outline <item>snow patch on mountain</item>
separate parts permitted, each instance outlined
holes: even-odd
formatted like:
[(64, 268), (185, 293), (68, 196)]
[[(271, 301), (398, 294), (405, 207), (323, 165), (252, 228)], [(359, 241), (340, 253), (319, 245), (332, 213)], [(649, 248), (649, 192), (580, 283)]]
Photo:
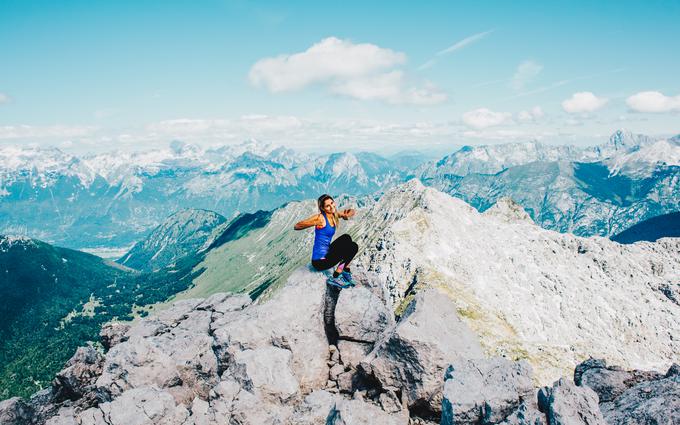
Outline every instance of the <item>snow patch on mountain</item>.
[(660, 140), (650, 144), (643, 146), (638, 150), (614, 157), (607, 161), (610, 171), (610, 176), (621, 174), (641, 178), (650, 177), (659, 167), (676, 167), (680, 166), (680, 140), (668, 139), (670, 140)]

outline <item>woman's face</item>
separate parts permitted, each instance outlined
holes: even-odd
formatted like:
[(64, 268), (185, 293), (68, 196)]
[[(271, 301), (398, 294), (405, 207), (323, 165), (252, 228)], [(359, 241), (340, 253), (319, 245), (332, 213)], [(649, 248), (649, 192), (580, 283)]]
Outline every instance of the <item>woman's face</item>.
[(324, 212), (328, 214), (332, 214), (334, 213), (336, 208), (333, 199), (329, 198), (325, 200), (324, 199), (323, 208)]

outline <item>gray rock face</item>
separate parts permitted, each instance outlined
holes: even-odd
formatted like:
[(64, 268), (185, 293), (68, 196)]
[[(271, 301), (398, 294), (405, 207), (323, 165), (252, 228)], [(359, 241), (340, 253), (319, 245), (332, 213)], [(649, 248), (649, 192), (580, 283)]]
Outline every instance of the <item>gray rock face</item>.
[(236, 315), (226, 315), (212, 323), (215, 352), (221, 365), (229, 365), (240, 351), (273, 346), (290, 351), (290, 369), (298, 381), (299, 389), (305, 395), (314, 389), (323, 388), (328, 378), (328, 341), (324, 332), (323, 315), (325, 287), (324, 276), (307, 269), (299, 269), (290, 277), (289, 282), (274, 299), (262, 304), (253, 306)]
[(257, 390), (259, 394), (265, 397), (274, 399), (274, 401), (283, 402), (289, 401), (291, 397), (295, 396), (299, 390), (299, 384), (290, 367), (292, 355), (289, 350), (272, 346), (241, 351), (235, 354), (233, 362), (226, 373), (237, 379), (241, 387), (251, 392)]
[(92, 396), (97, 396), (91, 392), (100, 374), (101, 374), (104, 362), (104, 356), (92, 347), (79, 347), (74, 355), (67, 363), (65, 368), (57, 374), (52, 384), (54, 391), (54, 400), (58, 402), (66, 400), (77, 400), (83, 398), (86, 405), (94, 404), (96, 400), (92, 399)]
[(600, 404), (604, 416), (608, 424), (620, 424), (624, 425), (643, 424), (673, 425), (680, 423), (680, 374), (674, 373), (660, 379), (640, 383), (628, 389), (620, 395), (612, 402)]
[(612, 401), (629, 388), (641, 382), (662, 378), (662, 375), (656, 372), (641, 371), (637, 370), (630, 371), (626, 371), (619, 367), (608, 367), (604, 360), (589, 359), (577, 366), (575, 370), (574, 381), (577, 385), (590, 387), (598, 394), (599, 402), (603, 403)]
[(538, 394), (538, 403), (540, 411), (547, 415), (549, 425), (605, 425), (606, 423), (599, 408), (597, 394), (589, 388), (585, 387), (577, 387), (574, 383), (566, 379), (562, 378), (549, 387), (545, 387), (540, 390)]
[(128, 339), (125, 335), (129, 329), (131, 325), (125, 323), (115, 322), (110, 322), (103, 325), (100, 332), (100, 340), (105, 349), (109, 349), (121, 342), (122, 342)]
[(547, 425), (546, 416), (540, 412), (533, 402), (531, 403), (523, 402), (516, 411), (515, 411), (502, 422), (498, 425)]
[(88, 409), (79, 415), (79, 425), (98, 425), (102, 424), (113, 425), (150, 425), (154, 424), (181, 425), (188, 417), (190, 412), (182, 405), (176, 405), (172, 395), (155, 387), (142, 387), (129, 390), (111, 402), (104, 403), (97, 408)]
[(373, 344), (343, 340), (338, 340), (338, 349), (340, 354), (340, 358), (343, 364), (352, 368), (356, 368), (361, 362), (371, 351), (373, 347)]
[(384, 425), (407, 425), (409, 422), (408, 415), (390, 414), (384, 411), (379, 407), (358, 399), (348, 400), (343, 399), (338, 401), (330, 413), (326, 422), (327, 425), (361, 425), (365, 424)]
[[(648, 423), (671, 424), (680, 420), (674, 412), (680, 411), (680, 366), (674, 364), (665, 376), (653, 372), (627, 371), (606, 365), (605, 361), (590, 359), (577, 367), (574, 375), (579, 387), (564, 379), (540, 391), (537, 407), (529, 365), (525, 361), (513, 362), (501, 357), (486, 359), (474, 333), (458, 318), (456, 308), (446, 295), (430, 288), (417, 294), (397, 324), (391, 322), (391, 310), (379, 287), (367, 285), (341, 291), (338, 303), (340, 337), (336, 346), (330, 345), (324, 324), (326, 286), (323, 275), (304, 268), (295, 272), (286, 285), (272, 297), (252, 305), (248, 296), (216, 294), (206, 299), (181, 300), (167, 309), (127, 326), (110, 326), (102, 334), (110, 343), (110, 350), (105, 356), (90, 347), (80, 348), (56, 378), (51, 388), (35, 394), (28, 403), (15, 398), (0, 403), (0, 423), (23, 425), (156, 424), (181, 425), (262, 424), (395, 424), (430, 425), (439, 421), (443, 424), (564, 425), (587, 424), (641, 424)], [(598, 397), (591, 387), (607, 400), (598, 407)]]
[(441, 422), (446, 425), (461, 424), (476, 424), (483, 420), (487, 423), (498, 423), (506, 418), (519, 407), (523, 400), (533, 401), (533, 387), (531, 379), (531, 367), (525, 362), (513, 362), (500, 357), (489, 359), (463, 361), (450, 367), (446, 370), (442, 404), (443, 408)]
[(441, 412), (441, 407), (444, 372), (449, 365), (465, 359), (484, 358), (483, 353), (476, 337), (458, 317), (453, 303), (443, 294), (432, 288), (417, 295), (392, 332), (385, 336), (362, 362), (360, 367), (379, 381), (383, 388), (392, 389), (403, 389), (409, 407), (417, 406), (433, 412)]
[(293, 417), (291, 419), (290, 424), (303, 425), (311, 425), (326, 424), (326, 421), (335, 406), (337, 396), (323, 390), (316, 390), (306, 396), (304, 400), (296, 410)]
[(0, 402), (0, 424), (27, 425), (31, 424), (31, 421), (33, 413), (31, 407), (24, 402), (20, 397), (14, 397)]
[(335, 324), (340, 338), (356, 341), (374, 343), (385, 330), (394, 323), (393, 314), (379, 298), (366, 288), (362, 287), (356, 287), (351, 290), (341, 291), (336, 305), (335, 314)]
[[(128, 389), (151, 385), (155, 385), (173, 394), (177, 402), (188, 404), (197, 396), (206, 398), (210, 388), (218, 382), (218, 366), (216, 357), (212, 349), (213, 339), (209, 334), (209, 329), (212, 313), (208, 311), (184, 311), (190, 306), (198, 304), (184, 302), (162, 313), (155, 319), (162, 325), (159, 330), (147, 336), (142, 336), (134, 326), (130, 331), (130, 339), (113, 347), (107, 355), (103, 373), (96, 382), (102, 392), (107, 391), (115, 398)], [(141, 323), (140, 328), (146, 328), (146, 323)]]

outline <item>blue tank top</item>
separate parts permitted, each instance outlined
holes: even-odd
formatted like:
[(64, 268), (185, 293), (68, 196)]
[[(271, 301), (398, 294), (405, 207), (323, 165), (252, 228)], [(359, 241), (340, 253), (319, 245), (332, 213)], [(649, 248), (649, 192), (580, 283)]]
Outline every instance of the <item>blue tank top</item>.
[(315, 236), (312, 255), (312, 260), (316, 260), (324, 258), (328, 251), (332, 239), (336, 231), (335, 227), (331, 226), (325, 213), (321, 213), (324, 217), (326, 223), (324, 227), (320, 229), (315, 226)]

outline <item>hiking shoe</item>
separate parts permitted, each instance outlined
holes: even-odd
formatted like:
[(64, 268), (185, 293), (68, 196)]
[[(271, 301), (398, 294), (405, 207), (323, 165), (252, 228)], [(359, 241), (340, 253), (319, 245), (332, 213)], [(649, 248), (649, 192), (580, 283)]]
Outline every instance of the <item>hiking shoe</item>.
[(341, 288), (343, 289), (352, 286), (343, 279), (339, 277), (335, 278), (331, 276), (327, 278), (326, 283), (329, 285)]
[(352, 273), (348, 271), (342, 271), (341, 276), (349, 285), (354, 286), (355, 286), (355, 283), (352, 278)]

